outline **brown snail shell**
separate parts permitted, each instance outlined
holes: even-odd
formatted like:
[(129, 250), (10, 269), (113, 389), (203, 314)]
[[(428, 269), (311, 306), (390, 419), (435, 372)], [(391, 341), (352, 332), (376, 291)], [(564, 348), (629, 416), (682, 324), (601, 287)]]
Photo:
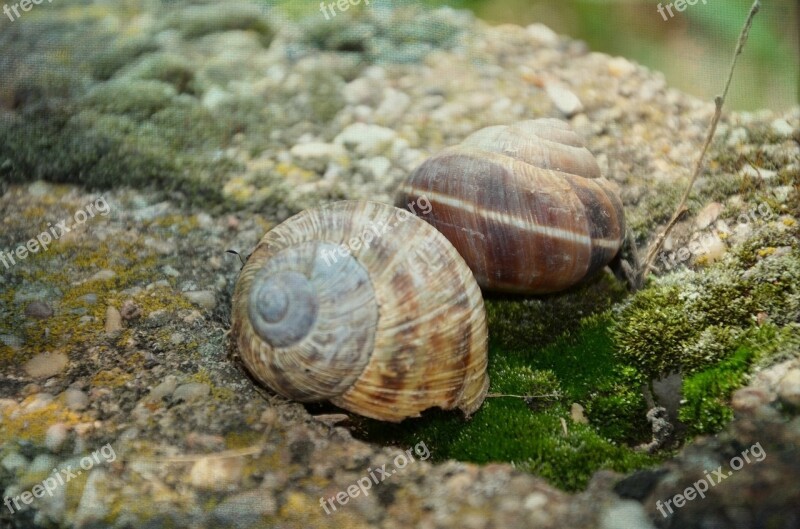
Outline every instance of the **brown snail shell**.
[(539, 119), (520, 122), (512, 125), (487, 127), (468, 136), (461, 144), (445, 149), (427, 160), (410, 175), (397, 194), (396, 203), (399, 207), (425, 195), (432, 206), (429, 213), (421, 217), (445, 235), (464, 258), (481, 286), (488, 290), (534, 294), (553, 292), (568, 288), (608, 264), (620, 250), (625, 230), (622, 202), (608, 181), (601, 177), (597, 162), (568, 124), (555, 119)]
[(406, 211), (376, 202), (344, 201), (301, 212), (268, 232), (248, 259), (236, 283), (232, 311), (232, 339), (251, 375), (280, 395), (303, 402), (327, 400), (340, 407), (368, 417), (396, 422), (432, 407), (459, 408), (468, 416), (480, 406), (488, 389), (486, 320), (480, 290), (465, 262), (447, 240), (430, 225)]

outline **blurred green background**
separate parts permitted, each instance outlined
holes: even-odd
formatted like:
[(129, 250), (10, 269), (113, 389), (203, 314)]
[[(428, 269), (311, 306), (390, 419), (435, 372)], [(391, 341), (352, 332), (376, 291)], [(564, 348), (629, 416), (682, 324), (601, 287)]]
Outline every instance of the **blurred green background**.
[[(540, 22), (561, 33), (586, 41), (593, 50), (626, 57), (650, 68), (664, 73), (670, 86), (708, 100), (722, 91), (739, 33), (751, 5), (750, 0), (702, 0), (678, 13), (673, 7), (674, 16), (665, 20), (656, 7), (660, 2), (647, 0), (424, 0), (425, 4), (470, 9), (479, 17), (492, 24), (511, 23), (523, 25)], [(740, 58), (727, 102), (728, 108), (742, 110), (766, 108), (784, 110), (800, 102), (800, 9), (797, 0), (763, 0), (744, 52)], [(268, 0), (272, 4), (281, 4), (293, 13), (321, 17), (318, 1)], [(402, 0), (371, 0), (370, 5), (407, 3)], [(676, 0), (660, 0), (664, 6)]]

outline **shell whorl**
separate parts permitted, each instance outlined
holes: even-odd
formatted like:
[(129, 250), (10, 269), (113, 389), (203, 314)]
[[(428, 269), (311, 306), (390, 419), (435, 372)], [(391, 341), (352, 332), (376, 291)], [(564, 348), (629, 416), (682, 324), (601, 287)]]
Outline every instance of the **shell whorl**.
[(606, 265), (619, 252), (624, 232), (624, 220), (621, 202), (608, 181), (600, 176), (600, 169), (592, 155), (566, 123), (553, 119), (523, 121), (510, 126), (488, 127), (475, 132), (458, 145), (445, 149), (427, 160), (410, 175), (397, 194), (396, 205), (406, 204), (420, 196), (426, 196), (431, 205), (430, 213), (422, 217), (445, 235), (464, 258), (481, 286), (490, 290), (523, 293), (547, 293), (565, 289)]
[[(482, 402), (489, 384), (486, 372), (487, 329), (480, 290), (465, 262), (447, 240), (426, 222), (390, 205), (348, 200), (301, 212), (267, 233), (250, 256), (237, 281), (233, 302), (232, 337), (247, 368), (258, 380), (281, 395), (300, 401), (328, 400), (341, 407), (369, 417), (396, 422), (431, 407), (458, 408), (470, 415)], [(343, 244), (351, 250), (342, 252)]]

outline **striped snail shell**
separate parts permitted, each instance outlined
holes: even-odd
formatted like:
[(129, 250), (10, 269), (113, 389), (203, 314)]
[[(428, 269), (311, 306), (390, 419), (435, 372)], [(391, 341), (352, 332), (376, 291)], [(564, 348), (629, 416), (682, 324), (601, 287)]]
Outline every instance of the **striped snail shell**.
[(488, 389), (486, 320), (481, 292), (465, 262), (441, 233), (407, 211), (376, 202), (344, 201), (301, 212), (266, 233), (248, 259), (236, 283), (232, 312), (232, 338), (246, 367), (256, 379), (284, 397), (303, 402), (327, 400), (340, 407), (371, 418), (396, 422), (432, 407), (461, 410), (468, 416), (480, 406)]
[(555, 119), (540, 119), (520, 122), (512, 125), (487, 127), (472, 134), (459, 144), (445, 149), (427, 160), (411, 174), (398, 192), (395, 204), (405, 204), (419, 196), (426, 196), (432, 206), (429, 213), (421, 217), (446, 236), (468, 263), (481, 287), (496, 291), (533, 294), (553, 292), (568, 288), (608, 264), (619, 251), (625, 230), (622, 203), (608, 181), (601, 177), (597, 162), (568, 124)]

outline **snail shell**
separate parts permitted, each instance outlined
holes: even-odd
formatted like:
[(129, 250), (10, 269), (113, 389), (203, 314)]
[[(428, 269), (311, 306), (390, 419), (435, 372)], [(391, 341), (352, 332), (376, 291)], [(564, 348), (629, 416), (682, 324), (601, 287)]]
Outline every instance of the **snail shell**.
[(328, 400), (337, 406), (368, 417), (396, 422), (435, 406), (445, 409), (459, 408), (468, 416), (480, 406), (488, 388), (486, 319), (480, 290), (465, 262), (447, 240), (430, 225), (404, 210), (373, 202), (344, 201), (301, 212), (268, 232), (248, 259), (236, 283), (232, 311), (232, 337), (244, 363), (254, 377), (280, 395), (303, 402)]
[(426, 196), (432, 207), (422, 217), (448, 238), (469, 265), (481, 287), (489, 290), (534, 294), (559, 291), (569, 287), (608, 264), (620, 249), (625, 229), (622, 203), (608, 181), (601, 177), (596, 160), (566, 123), (555, 119), (539, 119), (520, 122), (510, 126), (494, 126), (478, 130), (458, 145), (445, 149), (427, 160), (410, 175), (397, 194), (396, 205), (406, 204), (420, 196)]

